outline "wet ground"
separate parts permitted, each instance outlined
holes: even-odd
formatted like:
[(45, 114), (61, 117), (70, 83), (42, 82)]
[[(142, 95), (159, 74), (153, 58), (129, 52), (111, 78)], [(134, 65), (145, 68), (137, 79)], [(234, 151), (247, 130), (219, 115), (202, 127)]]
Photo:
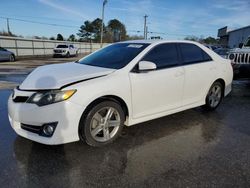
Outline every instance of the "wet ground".
[(16, 86), (20, 81), (21, 80), (36, 67), (48, 64), (55, 64), (69, 62), (73, 62), (79, 59), (85, 55), (79, 53), (78, 57), (62, 58), (54, 58), (48, 57), (29, 59), (25, 59), (19, 60), (15, 62), (0, 62), (0, 90), (3, 89), (9, 88), (10, 89)]
[[(235, 81), (233, 85), (233, 92), (224, 100), (219, 108), (213, 112), (207, 112), (199, 108), (189, 110), (162, 118), (126, 128), (119, 139), (114, 143), (102, 148), (94, 148), (80, 142), (57, 146), (48, 146), (39, 144), (17, 136), (10, 127), (7, 116), (6, 101), (12, 90), (5, 89), (0, 91), (0, 187), (125, 187), (250, 187), (250, 81)], [(5, 76), (5, 82), (11, 80), (16, 83), (21, 82), (25, 75), (14, 75)]]

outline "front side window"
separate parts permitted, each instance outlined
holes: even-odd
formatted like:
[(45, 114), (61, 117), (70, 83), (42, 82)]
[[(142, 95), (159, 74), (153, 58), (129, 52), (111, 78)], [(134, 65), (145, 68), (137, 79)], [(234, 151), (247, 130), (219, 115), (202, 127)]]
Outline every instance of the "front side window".
[(131, 61), (150, 44), (140, 43), (117, 43), (104, 48), (78, 61), (81, 65), (82, 64), (93, 66), (108, 68), (115, 69), (120, 69), (127, 65), (130, 61)]
[(178, 56), (176, 45), (177, 44), (171, 43), (167, 44), (161, 44), (157, 46), (147, 53), (142, 60), (145, 61), (150, 61), (156, 64), (158, 70), (159, 69), (163, 68), (172, 67), (178, 65), (179, 61)]
[(179, 44), (182, 56), (183, 65), (184, 64), (190, 64), (202, 62), (209, 61), (213, 60), (212, 59), (210, 56), (199, 47), (193, 44), (186, 43), (183, 43)]

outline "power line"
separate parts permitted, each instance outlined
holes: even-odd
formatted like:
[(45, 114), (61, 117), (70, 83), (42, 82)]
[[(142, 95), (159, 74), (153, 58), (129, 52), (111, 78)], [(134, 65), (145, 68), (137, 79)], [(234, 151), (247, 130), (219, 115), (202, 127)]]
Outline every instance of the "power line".
[(36, 24), (45, 25), (60, 27), (76, 28), (79, 28), (79, 26), (68, 25), (60, 24), (52, 23), (42, 22), (29, 20), (16, 18), (6, 17), (0, 16), (0, 18), (5, 19), (18, 21), (22, 21), (23, 22)]
[(45, 16), (43, 17), (35, 16), (19, 15), (8, 14), (2, 15), (0, 13), (0, 18), (1, 16), (4, 17), (16, 17), (21, 18), (19, 17), (26, 19), (28, 18), (40, 20), (48, 20), (63, 21), (78, 22), (82, 22), (83, 20), (78, 18), (73, 20), (71, 19), (56, 18)]
[[(192, 36), (192, 35), (178, 34), (172, 34), (161, 32), (148, 31), (147, 33), (153, 34), (157, 34), (171, 36)], [(129, 30), (127, 31), (132, 32), (141, 33), (145, 31), (137, 30)]]
[[(9, 21), (13, 20), (18, 21), (29, 23), (36, 24), (52, 26), (57, 27), (75, 28), (79, 28), (80, 26), (69, 25), (61, 24), (52, 23), (36, 21), (24, 19), (21, 19), (12, 17), (0, 16), (0, 18), (5, 19), (7, 22), (7, 29), (9, 33), (10, 31)], [(147, 26), (147, 20), (148, 16), (146, 15), (145, 14), (144, 18), (146, 22), (145, 24), (144, 22), (144, 31), (136, 30), (127, 30), (130, 32), (134, 32), (139, 33), (144, 32), (144, 38), (147, 38), (147, 35), (148, 33), (153, 34), (157, 34), (169, 36), (181, 36), (185, 37), (188, 36), (192, 36), (192, 34), (187, 35), (183, 34), (175, 34), (160, 32), (148, 31)]]

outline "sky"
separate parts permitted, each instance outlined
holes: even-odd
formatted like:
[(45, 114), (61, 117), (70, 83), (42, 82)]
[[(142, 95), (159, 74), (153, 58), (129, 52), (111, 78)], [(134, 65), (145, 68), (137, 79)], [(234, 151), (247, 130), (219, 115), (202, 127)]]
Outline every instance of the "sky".
[[(148, 36), (160, 36), (165, 39), (183, 39), (184, 37), (193, 35), (198, 37), (217, 36), (217, 30), (222, 27), (227, 26), (231, 29), (234, 29), (245, 26), (250, 25), (250, 0), (160, 0), (109, 0), (105, 7), (105, 15), (104, 22), (106, 25), (109, 19), (118, 19), (125, 24), (129, 35), (143, 35), (143, 32), (138, 33), (135, 31), (143, 31), (144, 21), (143, 15), (148, 15), (148, 30), (153, 33)], [(67, 37), (71, 34), (76, 34), (84, 21), (89, 20), (91, 21), (98, 17), (101, 17), (102, 4), (103, 0), (1, 0), (0, 13), (0, 30), (7, 30), (6, 21), (3, 17), (10, 17), (10, 30), (14, 33), (25, 37), (38, 36), (43, 36), (47, 37), (56, 36), (58, 32)], [(53, 24), (51, 25), (46, 25), (34, 23), (28, 23), (20, 20), (26, 20), (36, 22)]]

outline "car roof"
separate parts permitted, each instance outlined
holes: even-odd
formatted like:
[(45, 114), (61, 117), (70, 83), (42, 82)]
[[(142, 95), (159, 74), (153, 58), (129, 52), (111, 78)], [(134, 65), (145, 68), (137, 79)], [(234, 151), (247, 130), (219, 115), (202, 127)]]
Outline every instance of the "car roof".
[(154, 44), (169, 43), (187, 43), (196, 44), (200, 44), (200, 43), (192, 41), (186, 40), (131, 40), (127, 41), (119, 42), (120, 43), (133, 43), (148, 44)]

